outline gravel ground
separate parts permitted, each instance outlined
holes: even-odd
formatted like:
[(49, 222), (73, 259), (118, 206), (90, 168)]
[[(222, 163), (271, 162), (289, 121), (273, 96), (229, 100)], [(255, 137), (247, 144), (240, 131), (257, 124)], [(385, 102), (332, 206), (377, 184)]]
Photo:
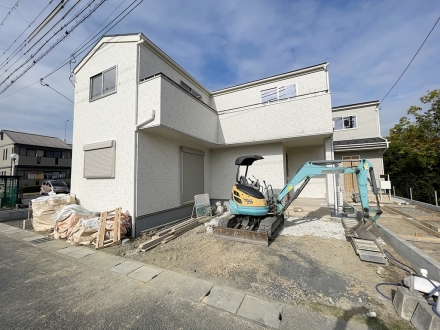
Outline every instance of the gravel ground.
[(339, 219), (317, 218), (313, 218), (309, 217), (301, 218), (291, 217), (286, 220), (284, 228), (279, 235), (304, 236), (312, 236), (328, 238), (332, 238), (340, 240), (345, 240), (345, 232), (343, 227)]
[(395, 207), (391, 206), (392, 208), (402, 212), (410, 216), (415, 216), (413, 217), (422, 216), (431, 216), (433, 212), (430, 213), (423, 210), (417, 208), (403, 207)]

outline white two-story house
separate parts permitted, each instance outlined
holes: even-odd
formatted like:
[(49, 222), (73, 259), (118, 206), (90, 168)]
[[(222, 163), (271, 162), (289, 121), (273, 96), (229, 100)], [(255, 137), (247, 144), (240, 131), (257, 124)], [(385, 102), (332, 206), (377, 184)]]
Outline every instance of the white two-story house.
[[(138, 34), (104, 36), (74, 70), (76, 79), (73, 140), (72, 189), (83, 206), (92, 210), (109, 210), (119, 206), (128, 210), (133, 217), (134, 233), (189, 215), (193, 207), (194, 194), (208, 193), (213, 201), (229, 199), (236, 172), (235, 160), (238, 156), (257, 154), (265, 158), (254, 163), (249, 173), (273, 186), (275, 191), (282, 189), (288, 178), (292, 177), (301, 165), (310, 160), (334, 160), (333, 142), (334, 128), (328, 74), (328, 62), (216, 91), (209, 91), (141, 33)], [(325, 199), (331, 207), (336, 205), (338, 188), (333, 174), (312, 179), (300, 197)]]

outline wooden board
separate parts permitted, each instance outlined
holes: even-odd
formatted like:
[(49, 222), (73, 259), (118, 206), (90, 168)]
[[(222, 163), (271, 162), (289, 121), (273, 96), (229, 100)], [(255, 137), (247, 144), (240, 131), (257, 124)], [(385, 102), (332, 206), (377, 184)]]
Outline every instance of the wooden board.
[(440, 223), (434, 222), (435, 223), (431, 222), (422, 221), (423, 224), (428, 227), (435, 231), (440, 232)]
[(419, 237), (408, 235), (401, 235), (399, 234), (400, 237), (406, 240), (411, 241), (417, 242), (432, 243), (436, 243), (440, 244), (440, 238), (432, 237)]

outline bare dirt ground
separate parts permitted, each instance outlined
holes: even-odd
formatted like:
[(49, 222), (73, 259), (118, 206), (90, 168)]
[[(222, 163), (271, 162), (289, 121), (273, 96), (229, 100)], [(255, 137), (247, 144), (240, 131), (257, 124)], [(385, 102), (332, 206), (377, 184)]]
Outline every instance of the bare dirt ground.
[[(129, 244), (107, 248), (106, 252), (139, 261), (162, 268), (179, 272), (270, 299), (286, 303), (305, 305), (322, 313), (328, 313), (338, 316), (342, 314), (349, 318), (354, 317), (365, 322), (365, 312), (374, 311), (379, 315), (378, 329), (398, 329), (413, 328), (410, 324), (400, 319), (395, 312), (391, 302), (385, 299), (375, 291), (375, 285), (380, 282), (399, 282), (407, 275), (395, 266), (383, 266), (384, 270), (382, 276), (375, 273), (379, 265), (361, 262), (348, 241), (322, 237), (309, 236), (280, 236), (268, 247), (223, 240), (215, 238), (205, 232), (205, 227), (201, 225), (173, 240), (146, 252), (139, 252), (138, 246), (149, 239), (145, 238), (132, 239)], [(385, 294), (391, 296), (392, 287), (382, 287)], [(399, 257), (389, 246), (385, 247), (394, 255)]]

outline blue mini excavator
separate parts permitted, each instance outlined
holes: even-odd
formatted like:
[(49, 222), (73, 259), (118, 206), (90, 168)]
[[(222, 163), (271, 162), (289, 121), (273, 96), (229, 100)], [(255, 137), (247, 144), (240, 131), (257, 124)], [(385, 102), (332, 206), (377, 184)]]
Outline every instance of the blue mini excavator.
[[(278, 194), (274, 194), (272, 186), (267, 184), (263, 181), (264, 187), (260, 184), (258, 178), (254, 180), (247, 178), (248, 169), (254, 162), (265, 158), (259, 155), (250, 155), (237, 158), (235, 162), (237, 166), (236, 183), (232, 188), (232, 195), (229, 201), (231, 216), (221, 218), (218, 225), (213, 228), (214, 236), (253, 244), (268, 245), (269, 241), (273, 239), (282, 228), (284, 223), (284, 213), (292, 202), (299, 196), (312, 177), (325, 174), (349, 174), (353, 173), (356, 175), (363, 215), (363, 219), (355, 227), (348, 229), (345, 235), (368, 240), (373, 240), (377, 239), (376, 222), (382, 213), (378, 198), (378, 192), (372, 164), (367, 159), (362, 159), (357, 167), (338, 167), (339, 161), (327, 160), (306, 162), (288, 182)], [(369, 207), (367, 182), (371, 185), (372, 191), (376, 197), (377, 209), (373, 209)], [(246, 166), (245, 176), (240, 176), (240, 166)], [(301, 183), (299, 187), (291, 193), (287, 201), (283, 202), (294, 187)]]

